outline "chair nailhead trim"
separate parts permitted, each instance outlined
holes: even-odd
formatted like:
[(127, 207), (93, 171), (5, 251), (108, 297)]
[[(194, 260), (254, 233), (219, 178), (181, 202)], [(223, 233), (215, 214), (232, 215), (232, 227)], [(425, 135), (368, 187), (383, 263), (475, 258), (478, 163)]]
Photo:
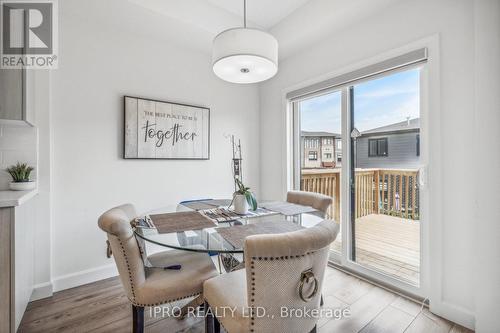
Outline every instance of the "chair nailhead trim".
[(197, 293), (190, 295), (177, 298), (163, 301), (162, 302), (154, 303), (147, 303), (143, 304), (141, 303), (137, 303), (131, 300), (132, 303), (137, 306), (143, 306), (141, 307), (148, 306), (156, 306), (165, 304), (188, 298), (198, 296), (202, 294), (201, 292), (199, 293)]
[[(252, 257), (251, 263), (250, 264), (252, 280), (251, 284), (253, 285), (252, 290), (253, 291), (255, 291), (255, 273), (253, 270), (255, 269), (254, 262), (256, 260), (262, 260), (266, 261), (269, 259), (270, 261), (275, 260), (284, 260), (303, 257), (313, 254), (317, 251), (312, 251), (307, 253), (298, 255), (291, 256), (269, 257)], [(254, 312), (254, 311), (251, 312), (250, 323), (251, 327), (250, 332), (254, 332), (255, 321)], [(255, 307), (254, 301), (255, 302), (254, 298), (249, 301), (251, 302), (250, 307), (253, 310)], [(250, 296), (254, 297), (256, 293), (252, 292)]]
[(130, 286), (132, 294), (133, 300), (132, 302), (134, 303), (136, 297), (132, 279), (132, 274), (129, 263), (128, 258), (125, 251), (123, 244), (120, 238), (117, 237), (118, 240), (126, 263), (129, 277)]

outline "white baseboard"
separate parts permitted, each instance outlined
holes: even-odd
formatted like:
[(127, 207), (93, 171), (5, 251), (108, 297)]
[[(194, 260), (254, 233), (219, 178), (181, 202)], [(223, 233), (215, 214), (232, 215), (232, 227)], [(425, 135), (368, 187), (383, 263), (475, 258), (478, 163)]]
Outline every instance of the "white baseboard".
[(50, 297), (53, 295), (53, 286), (51, 282), (48, 282), (44, 283), (38, 284), (33, 287), (33, 291), (30, 300), (30, 302), (45, 298)]
[(454, 322), (469, 329), (474, 330), (475, 328), (475, 317), (474, 313), (466, 309), (456, 305), (445, 302), (436, 303), (431, 301), (430, 306), (431, 312), (442, 317)]
[(82, 271), (61, 276), (53, 279), (53, 291), (55, 292), (75, 287), (108, 278), (113, 277), (119, 275), (115, 263), (112, 264), (106, 265)]

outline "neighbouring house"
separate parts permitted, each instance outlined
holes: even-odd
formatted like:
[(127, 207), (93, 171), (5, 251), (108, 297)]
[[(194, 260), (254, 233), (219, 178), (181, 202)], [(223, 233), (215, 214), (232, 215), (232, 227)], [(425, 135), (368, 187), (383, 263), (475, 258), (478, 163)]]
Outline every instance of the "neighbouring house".
[(420, 118), (415, 118), (361, 132), (361, 134), (356, 140), (356, 168), (418, 168), (420, 159)]
[[(420, 147), (420, 118), (415, 118), (361, 132), (359, 137), (356, 140), (356, 168), (400, 168), (411, 169), (419, 167)], [(341, 135), (336, 133), (328, 132), (323, 132), (301, 131), (301, 168), (330, 168), (341, 167), (342, 155), (342, 148)]]
[(342, 159), (342, 147), (340, 134), (328, 132), (320, 132), (302, 131), (301, 134), (301, 168), (331, 168), (340, 167)]

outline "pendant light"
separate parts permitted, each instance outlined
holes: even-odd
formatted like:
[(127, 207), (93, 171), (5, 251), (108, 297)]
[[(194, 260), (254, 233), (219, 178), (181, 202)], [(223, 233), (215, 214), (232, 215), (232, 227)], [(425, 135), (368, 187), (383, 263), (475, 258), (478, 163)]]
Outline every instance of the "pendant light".
[(213, 42), (213, 51), (212, 56), (214, 73), (220, 78), (226, 81), (240, 84), (261, 82), (272, 77), (277, 73), (278, 67), (278, 41), (270, 34), (260, 30), (251, 28), (247, 28), (246, 17), (246, 0), (244, 0), (244, 22), (243, 27), (234, 28), (226, 30), (217, 35)]

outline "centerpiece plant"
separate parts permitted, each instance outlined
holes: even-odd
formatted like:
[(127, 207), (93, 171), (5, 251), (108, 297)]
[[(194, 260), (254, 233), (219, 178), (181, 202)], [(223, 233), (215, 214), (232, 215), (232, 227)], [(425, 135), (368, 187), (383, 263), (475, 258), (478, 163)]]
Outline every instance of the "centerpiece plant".
[(232, 151), (232, 165), (233, 177), (235, 189), (232, 202), (234, 210), (237, 214), (243, 215), (248, 214), (249, 207), (253, 211), (257, 210), (258, 205), (254, 194), (249, 190), (251, 189), (243, 184), (242, 169), (242, 163), (241, 144), (239, 139), (237, 143), (235, 140), (234, 135), (231, 135)]
[(253, 192), (251, 192), (249, 187), (247, 187), (243, 184), (241, 180), (235, 178), (235, 182), (238, 188), (234, 195), (238, 195), (237, 194), (244, 196), (251, 210), (255, 211), (257, 208), (257, 201)]

